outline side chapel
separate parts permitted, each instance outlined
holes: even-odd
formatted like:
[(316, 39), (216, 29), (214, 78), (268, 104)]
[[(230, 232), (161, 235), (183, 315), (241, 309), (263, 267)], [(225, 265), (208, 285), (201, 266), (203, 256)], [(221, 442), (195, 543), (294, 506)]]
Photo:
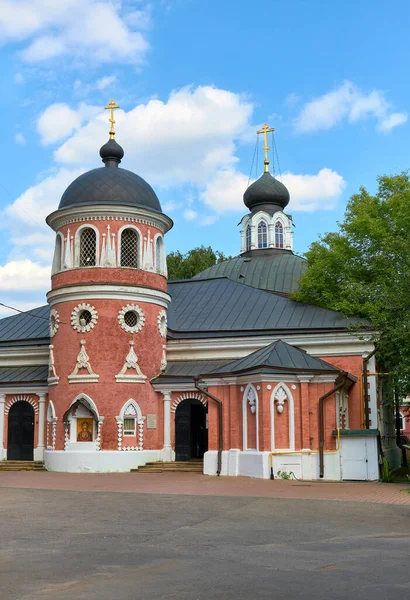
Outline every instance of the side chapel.
[(56, 210), (47, 217), (47, 223), (55, 232), (55, 250), (47, 305), (0, 320), (0, 461), (36, 461), (52, 471), (81, 472), (131, 471), (152, 462), (157, 469), (164, 463), (185, 462), (206, 474), (268, 478), (280, 471), (291, 472), (300, 479), (379, 479), (379, 437), (392, 468), (400, 461), (392, 425), (384, 413), (376, 377), (369, 374), (367, 389), (363, 388), (363, 364), (371, 374), (376, 371), (370, 336), (354, 333), (342, 314), (290, 300), (304, 267), (304, 260), (293, 253), (293, 221), (286, 209), (290, 199), (287, 188), (269, 172), (268, 125), (263, 127), (265, 158), (263, 175), (244, 192), (245, 214), (241, 221), (240, 255), (208, 269), (189, 280), (168, 282), (164, 237), (173, 225), (151, 186), (139, 176), (119, 166), (125, 153), (114, 137), (114, 102), (110, 101), (110, 140), (99, 150), (104, 166), (90, 170), (73, 181), (65, 191)]

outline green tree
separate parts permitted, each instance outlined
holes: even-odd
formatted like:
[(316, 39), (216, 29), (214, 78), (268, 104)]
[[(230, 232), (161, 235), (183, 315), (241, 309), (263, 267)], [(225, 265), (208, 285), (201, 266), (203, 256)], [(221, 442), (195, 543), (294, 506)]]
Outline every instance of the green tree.
[(339, 311), (349, 317), (363, 317), (372, 323), (373, 338), (376, 343), (378, 360), (391, 375), (390, 382), (402, 397), (410, 392), (410, 174), (404, 172), (398, 175), (379, 177), (377, 193), (373, 195), (363, 188), (349, 200), (343, 222), (338, 223), (339, 231), (335, 233), (328, 233), (312, 244), (306, 255), (307, 268), (300, 281), (300, 290), (293, 294), (294, 299)]
[(182, 254), (178, 251), (172, 252), (168, 254), (167, 258), (168, 278), (171, 280), (184, 279), (188, 279), (193, 277), (204, 270), (229, 258), (219, 251), (214, 251), (211, 247), (200, 246), (189, 251), (186, 254)]

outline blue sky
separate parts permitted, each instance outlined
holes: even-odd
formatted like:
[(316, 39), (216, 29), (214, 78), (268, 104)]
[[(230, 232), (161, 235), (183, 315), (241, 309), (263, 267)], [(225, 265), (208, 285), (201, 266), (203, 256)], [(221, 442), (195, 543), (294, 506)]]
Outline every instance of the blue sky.
[[(274, 126), (282, 176), (292, 195), (289, 207), (295, 221), (295, 250), (302, 254), (320, 233), (336, 229), (336, 222), (342, 218), (347, 199), (362, 185), (374, 191), (378, 175), (408, 169), (409, 126), (408, 29), (410, 6), (405, 0), (391, 4), (378, 0), (324, 2), (320, 0), (218, 0), (108, 1), (96, 0), (0, 0), (1, 85), (3, 109), (2, 156), (0, 176), (0, 301), (26, 308), (42, 302), (48, 286), (53, 237), (44, 224), (45, 215), (57, 207), (63, 189), (80, 172), (99, 165), (98, 149), (107, 140), (107, 115), (101, 108), (113, 97), (122, 105), (117, 118), (117, 140), (125, 147), (124, 167), (135, 171), (152, 183), (166, 212), (175, 220), (175, 227), (167, 236), (167, 250), (187, 250), (203, 243), (230, 254), (239, 253), (238, 221), (245, 211), (241, 197), (248, 182), (258, 127), (265, 121)], [(262, 151), (260, 147), (258, 173), (262, 172)]]

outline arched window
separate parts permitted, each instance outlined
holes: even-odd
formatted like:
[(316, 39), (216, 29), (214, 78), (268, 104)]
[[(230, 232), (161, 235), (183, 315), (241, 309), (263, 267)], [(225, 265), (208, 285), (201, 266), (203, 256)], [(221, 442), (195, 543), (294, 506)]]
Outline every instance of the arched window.
[(278, 220), (275, 225), (275, 247), (279, 248), (283, 248), (284, 246), (284, 242), (283, 227), (282, 225)]
[(96, 265), (96, 233), (94, 229), (87, 227), (81, 231), (80, 244), (80, 254), (79, 267), (88, 267)]
[(52, 271), (53, 274), (61, 271), (62, 267), (62, 238), (60, 234), (58, 234), (56, 238), (55, 250), (53, 262)]
[(251, 248), (251, 227), (248, 225), (246, 228), (246, 249), (248, 252)]
[(128, 267), (139, 268), (139, 236), (138, 232), (131, 228), (126, 228), (128, 229), (123, 230), (121, 236), (121, 267)]
[(162, 264), (163, 244), (163, 240), (161, 236), (158, 236), (156, 240), (155, 249), (155, 267), (157, 272), (161, 273), (163, 269), (162, 268)]
[(399, 419), (400, 429), (403, 430), (405, 429), (405, 419), (403, 413), (399, 413)]
[(267, 248), (267, 226), (265, 222), (266, 221), (261, 221), (258, 225), (258, 248)]

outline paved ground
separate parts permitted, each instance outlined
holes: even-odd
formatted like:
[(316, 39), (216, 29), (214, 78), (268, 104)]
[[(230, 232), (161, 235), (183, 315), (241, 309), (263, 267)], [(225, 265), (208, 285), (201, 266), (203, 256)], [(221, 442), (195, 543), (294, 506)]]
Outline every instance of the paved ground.
[[(377, 503), (310, 499), (303, 496), (316, 488), (322, 494), (332, 487), (335, 491), (342, 485), (351, 490), (367, 488), (375, 493), (380, 486), (400, 491), (400, 487), (377, 484), (307, 484), (296, 487), (290, 482), (258, 482), (244, 479), (232, 481), (185, 474), (159, 475), (174, 494), (157, 494), (151, 489), (159, 484), (156, 475), (105, 476), (85, 475), (74, 476), (45, 473), (0, 473), (0, 492), (0, 600), (211, 600), (253, 600), (257, 598), (382, 600), (393, 598), (410, 599), (410, 507), (396, 502), (395, 491), (391, 492), (393, 503), (387, 503), (386, 497)], [(103, 491), (103, 481), (106, 488), (115, 484), (128, 487), (127, 493)], [(250, 489), (264, 489), (263, 497), (251, 497)], [(77, 492), (50, 488), (58, 484), (59, 488), (76, 486)], [(300, 494), (298, 499), (282, 496), (286, 492)], [(136, 487), (149, 493), (131, 493)], [(195, 495), (188, 495), (188, 487), (195, 488)], [(179, 496), (174, 488), (184, 488)], [(261, 483), (276, 485), (269, 488)]]

